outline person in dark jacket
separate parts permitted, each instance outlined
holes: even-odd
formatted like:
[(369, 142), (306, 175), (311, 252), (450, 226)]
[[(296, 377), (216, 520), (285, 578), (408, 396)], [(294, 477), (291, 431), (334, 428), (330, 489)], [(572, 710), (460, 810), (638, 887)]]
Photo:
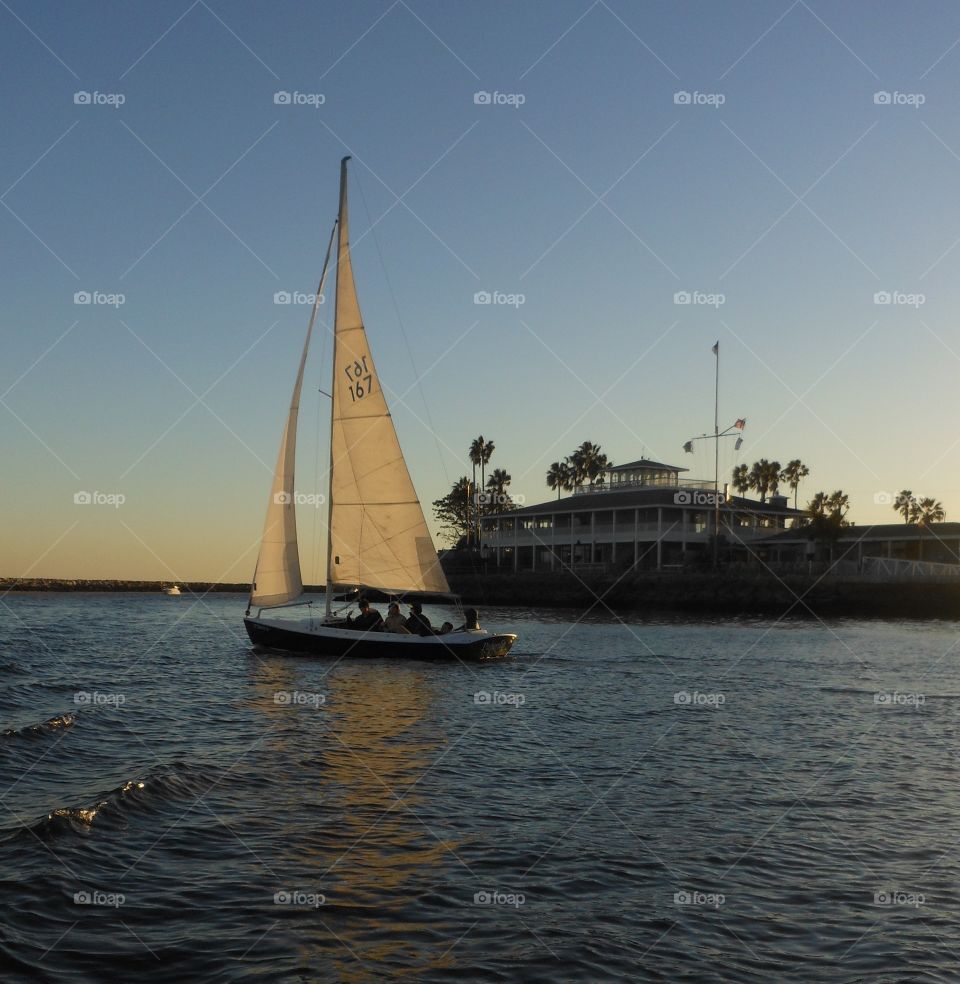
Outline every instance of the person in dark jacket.
[(464, 613), (465, 619), (465, 624), (453, 630), (456, 632), (480, 631), (478, 612), (476, 608), (467, 608)]
[(405, 623), (406, 628), (413, 634), (423, 636), (432, 635), (433, 633), (429, 618), (422, 611), (422, 605), (418, 602), (414, 602), (410, 604), (411, 612)]
[(350, 621), (350, 627), (359, 631), (377, 631), (382, 629), (382, 624), (383, 620), (379, 611), (371, 607), (369, 601), (365, 598), (363, 598), (357, 603), (360, 610), (360, 615)]

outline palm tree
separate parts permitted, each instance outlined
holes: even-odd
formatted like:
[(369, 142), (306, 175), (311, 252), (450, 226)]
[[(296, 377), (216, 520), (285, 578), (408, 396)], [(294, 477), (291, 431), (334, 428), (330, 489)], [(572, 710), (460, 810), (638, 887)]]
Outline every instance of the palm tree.
[(781, 473), (780, 463), (776, 461), (771, 462), (766, 459), (762, 459), (754, 463), (747, 476), (749, 488), (755, 489), (760, 495), (760, 501), (765, 502), (767, 494), (775, 495), (778, 489)]
[(599, 480), (602, 484), (604, 472), (613, 464), (603, 452), (599, 444), (596, 445), (589, 441), (585, 441), (569, 456), (568, 460), (574, 473), (573, 484), (581, 484), (585, 478), (591, 487)]
[(809, 521), (816, 522), (825, 519), (828, 513), (829, 503), (829, 498), (825, 492), (818, 492), (807, 505), (806, 510)]
[(770, 495), (773, 496), (778, 493), (779, 485), (781, 478), (781, 466), (779, 462), (775, 460), (766, 464), (767, 474), (767, 484)]
[(484, 443), (481, 435), (481, 452), (480, 456), (481, 478), (481, 486), (485, 487), (485, 466), (490, 460), (494, 451), (495, 446), (492, 440)]
[(743, 495), (750, 489), (749, 469), (745, 463), (734, 467), (731, 478), (731, 484), (734, 490)]
[(789, 488), (794, 492), (794, 508), (797, 508), (798, 487), (802, 479), (809, 475), (809, 468), (799, 459), (792, 460), (784, 467), (779, 476), (780, 480), (788, 484)]
[(555, 462), (551, 464), (547, 472), (546, 479), (549, 488), (557, 491), (558, 501), (562, 490), (570, 490), (572, 486), (571, 479), (571, 469), (568, 460), (564, 459), (563, 461)]
[[(479, 465), (481, 472), (480, 489), (485, 488), (485, 465), (489, 462), (495, 447), (493, 441), (485, 441), (484, 436), (480, 435), (471, 442), (468, 454), (473, 467), (473, 486), (476, 490), (476, 469)], [(475, 525), (479, 532), (479, 517), (482, 510), (478, 501), (475, 511)]]
[(904, 518), (905, 523), (909, 524), (913, 518), (916, 510), (917, 503), (911, 490), (903, 490), (898, 493), (893, 502), (893, 507), (895, 511), (901, 514)]
[(806, 516), (802, 525), (806, 528), (811, 539), (830, 544), (830, 560), (833, 560), (833, 543), (840, 535), (841, 529), (848, 525), (845, 516), (849, 509), (849, 496), (840, 489), (828, 495), (823, 492), (818, 492), (806, 507)]
[(945, 518), (945, 510), (940, 502), (926, 496), (917, 503), (917, 522), (919, 526), (926, 527), (935, 522), (942, 522)]
[(841, 490), (837, 490), (832, 493), (827, 500), (827, 505), (831, 519), (835, 519), (840, 526), (847, 525), (844, 518), (849, 509), (849, 496)]
[[(483, 450), (485, 443), (483, 436), (480, 435), (471, 442), (468, 452), (469, 458), (472, 464), (472, 484), (473, 494), (476, 495), (476, 472), (477, 466), (481, 464), (483, 457)], [(473, 527), (479, 528), (479, 501), (475, 499), (474, 518), (474, 524), (468, 537), (468, 540), (476, 539)]]
[(507, 488), (512, 480), (512, 476), (504, 469), (498, 468), (493, 470), (486, 482), (486, 488), (488, 492), (488, 500), (492, 500), (494, 507), (492, 511), (500, 511), (511, 508), (512, 504)]
[(921, 560), (923, 552), (923, 533), (932, 523), (941, 522), (945, 519), (945, 511), (941, 503), (928, 496), (915, 502), (915, 511), (916, 521), (921, 533), (918, 555)]

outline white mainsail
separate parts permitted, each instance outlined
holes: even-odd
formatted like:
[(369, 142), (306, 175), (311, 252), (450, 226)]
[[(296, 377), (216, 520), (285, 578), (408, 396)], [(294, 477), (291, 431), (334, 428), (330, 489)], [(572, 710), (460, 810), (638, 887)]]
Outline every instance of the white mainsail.
[(370, 351), (358, 303), (352, 271), (348, 229), (346, 159), (342, 162), (335, 326), (335, 356), (333, 369), (328, 584), (370, 587), (399, 592), (415, 591), (449, 593), (449, 588), (404, 459)]

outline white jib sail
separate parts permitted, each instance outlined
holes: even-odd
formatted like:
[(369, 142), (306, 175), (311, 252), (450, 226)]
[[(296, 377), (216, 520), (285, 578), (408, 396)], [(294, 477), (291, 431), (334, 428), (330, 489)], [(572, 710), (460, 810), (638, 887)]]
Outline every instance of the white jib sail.
[(370, 587), (399, 592), (414, 591), (449, 593), (449, 588), (412, 482), (397, 437), (371, 354), (358, 303), (352, 271), (348, 229), (346, 168), (344, 162), (341, 179), (331, 451), (332, 471), (331, 484), (329, 579), (333, 584)]
[(298, 414), (304, 371), (313, 329), (322, 295), (333, 241), (332, 231), (317, 293), (311, 315), (275, 469), (259, 555), (251, 588), (250, 605), (261, 606), (279, 605), (297, 599), (303, 592), (297, 537), (295, 491), (295, 466)]

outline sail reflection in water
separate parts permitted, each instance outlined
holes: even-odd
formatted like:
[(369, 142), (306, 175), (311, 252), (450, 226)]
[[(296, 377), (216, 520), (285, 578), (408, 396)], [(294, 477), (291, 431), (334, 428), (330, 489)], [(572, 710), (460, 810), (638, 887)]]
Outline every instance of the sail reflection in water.
[(285, 880), (278, 888), (323, 896), (322, 905), (294, 907), (282, 913), (286, 929), (295, 935), (303, 966), (343, 981), (370, 981), (370, 967), (390, 966), (414, 975), (456, 967), (456, 954), (443, 939), (453, 941), (460, 932), (430, 904), (438, 883), (450, 880), (445, 868), (459, 865), (456, 841), (447, 840), (424, 798), (420, 780), (443, 754), (445, 743), (440, 737), (427, 737), (426, 719), (432, 701), (432, 682), (427, 674), (382, 665), (372, 674), (368, 665), (342, 665), (326, 676), (313, 672), (306, 679), (295, 664), (272, 658), (263, 661), (256, 673), (257, 702), (276, 730), (266, 744), (277, 774), (297, 770), (283, 781), (283, 789), (296, 794), (285, 805), (284, 857), (267, 860)]

